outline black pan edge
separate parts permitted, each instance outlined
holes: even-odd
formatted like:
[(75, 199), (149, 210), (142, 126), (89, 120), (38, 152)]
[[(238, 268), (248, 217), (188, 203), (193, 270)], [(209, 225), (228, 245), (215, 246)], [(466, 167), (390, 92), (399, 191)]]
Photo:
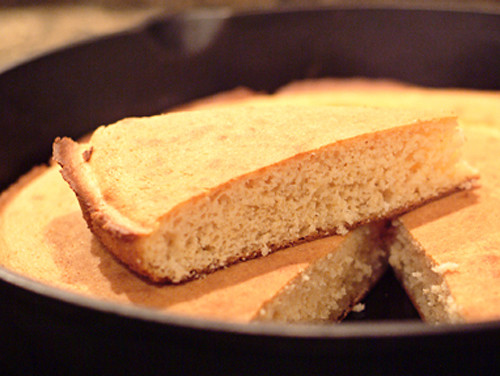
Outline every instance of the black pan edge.
[(432, 325), (417, 321), (392, 321), (343, 323), (332, 326), (328, 324), (300, 324), (260, 323), (243, 324), (196, 318), (160, 312), (153, 309), (105, 301), (62, 290), (39, 282), (11, 271), (0, 266), (0, 280), (5, 283), (55, 301), (59, 301), (86, 309), (95, 310), (112, 315), (149, 321), (164, 325), (169, 325), (213, 331), (223, 331), (237, 334), (305, 338), (341, 339), (378, 338), (390, 338), (401, 337), (408, 338), (418, 336), (439, 336), (454, 333), (493, 331), (500, 333), (500, 321), (481, 322), (477, 323)]
[(235, 10), (225, 6), (209, 8), (192, 9), (182, 12), (153, 15), (148, 19), (128, 29), (93, 37), (51, 49), (36, 56), (31, 57), (0, 69), (0, 75), (6, 74), (11, 71), (66, 50), (94, 43), (100, 40), (138, 33), (152, 27), (157, 23), (161, 23), (175, 18), (195, 20), (204, 19), (220, 19), (254, 17), (260, 15), (273, 15), (343, 10), (360, 11), (358, 10), (373, 11), (379, 10), (388, 11), (414, 11), (452, 13), (462, 13), (482, 15), (500, 15), (500, 2), (491, 0), (481, 1), (460, 1), (452, 2), (445, 0), (424, 1), (420, 0), (415, 1), (387, 0), (376, 0), (374, 1), (341, 2), (333, 5), (311, 5), (295, 6), (286, 5), (273, 9), (259, 9)]
[(0, 368), (9, 375), (70, 374), (154, 375), (174, 373), (204, 375), (262, 375), (269, 374), (308, 375), (312, 374), (389, 375), (459, 375), (463, 374), (494, 375), (500, 366), (497, 354), (500, 326), (498, 322), (433, 326), (421, 323), (374, 322), (363, 324), (316, 325), (252, 324), (236, 324), (169, 315), (142, 308), (99, 301), (46, 286), (0, 268), (0, 294), (2, 298), (2, 317), (0, 351)]

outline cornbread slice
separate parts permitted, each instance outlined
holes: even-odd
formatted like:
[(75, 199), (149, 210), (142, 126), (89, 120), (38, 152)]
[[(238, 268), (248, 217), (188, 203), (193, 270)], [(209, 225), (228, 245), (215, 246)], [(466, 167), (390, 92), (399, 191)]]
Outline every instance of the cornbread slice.
[(382, 247), (380, 232), (384, 231), (383, 223), (364, 225), (345, 236), (332, 236), (273, 253), (267, 257), (240, 263), (185, 284), (152, 284), (140, 278), (111, 255), (91, 233), (82, 217), (77, 198), (60, 175), (58, 166), (36, 168), (0, 196), (0, 265), (9, 270), (47, 285), (96, 299), (127, 305), (147, 307), (166, 313), (215, 320), (238, 322), (249, 322), (255, 320), (276, 320), (288, 322), (341, 319), (371, 287), (387, 267), (387, 256)]
[[(391, 263), (425, 320), (429, 322), (449, 322), (494, 320), (500, 317), (500, 305), (498, 301), (498, 243), (494, 238), (499, 228), (494, 209), (500, 204), (494, 200), (496, 181), (484, 192), (484, 187), (474, 192), (488, 198), (477, 203), (477, 195), (460, 193), (427, 205), (394, 221), (395, 228), (392, 232), (391, 242)], [(480, 168), (483, 184), (489, 184), (496, 174), (494, 158), (500, 145), (494, 146), (495, 134), (500, 128), (500, 92), (496, 91), (419, 87), (389, 80), (324, 78), (298, 81), (288, 84), (265, 99), (261, 95), (247, 96), (236, 95), (228, 105), (253, 105), (266, 106), (282, 103), (296, 103), (304, 105), (366, 105), (395, 108), (410, 108), (447, 109), (457, 113), (469, 139), (466, 147), (467, 159)], [(467, 219), (467, 213), (474, 213), (472, 218)], [(484, 127), (497, 129), (489, 132)]]
[[(303, 80), (292, 82), (284, 86), (271, 96), (273, 102), (280, 103), (291, 103), (317, 105), (328, 105), (357, 106), (361, 105), (388, 108), (404, 108), (408, 109), (421, 108), (438, 111), (449, 111), (455, 113), (462, 124), (479, 124), (483, 126), (499, 127), (500, 121), (500, 111), (496, 110), (500, 104), (500, 91), (477, 90), (457, 88), (433, 88), (416, 86), (393, 80), (381, 79), (351, 78), (347, 79), (331, 78)], [(236, 104), (238, 99), (239, 103), (264, 103), (256, 94), (253, 99), (244, 99), (242, 95), (236, 95), (235, 89), (234, 98), (229, 104)]]
[(296, 105), (353, 106), (368, 106), (386, 108), (424, 109), (439, 111), (447, 111), (456, 114), (462, 124), (479, 124), (483, 126), (499, 127), (500, 121), (500, 111), (495, 111), (500, 105), (500, 91), (477, 90), (456, 88), (432, 88), (415, 86), (398, 81), (383, 79), (370, 79), (361, 77), (344, 79), (338, 78), (330, 78), (310, 79), (295, 81), (285, 85), (273, 94), (265, 94), (240, 87), (211, 97), (203, 98), (180, 109), (185, 110), (209, 108), (215, 104), (219, 107), (254, 106)]
[(394, 230), (389, 242), (390, 248), (390, 263), (422, 316), (426, 321), (434, 323), (473, 322), (500, 319), (500, 210), (500, 180), (497, 157), (500, 146), (500, 128), (474, 126), (465, 128), (466, 141), (465, 152), (467, 159), (481, 170), (481, 187), (475, 191), (460, 192), (433, 202), (406, 214), (394, 221)]
[(97, 130), (87, 144), (79, 144), (67, 138), (55, 140), (53, 157), (61, 164), (63, 175), (77, 195), (85, 218), (91, 230), (111, 252), (133, 269), (154, 281), (181, 282), (241, 260), (255, 257), (303, 241), (334, 234), (343, 234), (357, 225), (397, 215), (424, 202), (451, 192), (469, 187), (478, 174), (461, 158), (460, 151), (463, 140), (454, 116), (430, 114), (426, 112), (352, 107), (275, 106), (266, 108), (244, 107), (234, 109), (180, 112), (147, 118), (127, 119)]

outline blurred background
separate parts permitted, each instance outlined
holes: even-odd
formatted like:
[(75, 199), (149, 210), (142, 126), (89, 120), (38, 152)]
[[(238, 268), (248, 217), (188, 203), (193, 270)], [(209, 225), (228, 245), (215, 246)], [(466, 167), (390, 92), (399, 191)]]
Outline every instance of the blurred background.
[(444, 7), (485, 8), (492, 4), (498, 4), (500, 0), (377, 0), (225, 0), (98, 0), (88, 1), (66, 0), (0, 0), (0, 72), (25, 61), (49, 51), (79, 41), (133, 27), (146, 21), (147, 19), (165, 14), (177, 13), (195, 8), (207, 8), (224, 7), (236, 10), (251, 10), (284, 7), (324, 6), (333, 4), (342, 6), (365, 5), (390, 6), (395, 4), (406, 6)]

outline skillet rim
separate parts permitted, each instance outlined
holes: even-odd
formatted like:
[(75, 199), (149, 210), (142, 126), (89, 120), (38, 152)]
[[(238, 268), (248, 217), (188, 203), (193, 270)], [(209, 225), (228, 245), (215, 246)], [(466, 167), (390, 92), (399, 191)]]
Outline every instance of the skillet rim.
[[(345, 323), (340, 325), (259, 323), (243, 324), (188, 317), (160, 312), (153, 309), (105, 301), (56, 288), (32, 279), (0, 266), (0, 283), (37, 295), (55, 302), (61, 302), (88, 310), (97, 311), (118, 318), (125, 318), (180, 328), (193, 329), (197, 331), (220, 332), (230, 333), (238, 335), (306, 339), (332, 340), (373, 339), (390, 338), (409, 339), (417, 337), (431, 337), (455, 334), (491, 332), (500, 333), (500, 320), (476, 323), (431, 325), (417, 321), (388, 321)], [(350, 10), (354, 11), (367, 10), (395, 11), (400, 10), (412, 12), (416, 11), (500, 15), (500, 3), (478, 4), (472, 8), (461, 3), (452, 4), (439, 1), (431, 4), (427, 2), (404, 3), (388, 1), (379, 1), (359, 4), (338, 4), (334, 6), (304, 7), (270, 10), (228, 11), (224, 10), (188, 12), (176, 15), (158, 16), (130, 29), (107, 35), (93, 38), (49, 51), (0, 72), (0, 76), (38, 60), (48, 58), (57, 52), (90, 44), (102, 39), (137, 32), (174, 17), (220, 17), (224, 19), (245, 18), (273, 14), (273, 15), (316, 12), (323, 10)]]

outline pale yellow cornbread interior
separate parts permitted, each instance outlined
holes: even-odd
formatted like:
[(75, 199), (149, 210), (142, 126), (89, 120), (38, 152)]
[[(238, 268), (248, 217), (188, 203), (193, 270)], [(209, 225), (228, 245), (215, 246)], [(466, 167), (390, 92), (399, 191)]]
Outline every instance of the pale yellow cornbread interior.
[(481, 185), (479, 189), (457, 193), (426, 205), (404, 215), (396, 221), (397, 242), (391, 243), (389, 260), (393, 268), (401, 278), (406, 289), (425, 319), (430, 322), (482, 321), (500, 319), (500, 239), (499, 235), (500, 223), (500, 178), (497, 157), (500, 146), (500, 128), (484, 127), (477, 125), (471, 126), (465, 125), (464, 129), (467, 140), (464, 151), (466, 158), (481, 171)]
[(400, 221), (394, 220), (393, 225), (395, 226), (393, 235), (388, 243), (390, 254), (390, 263), (398, 278), (404, 285), (411, 295), (412, 299), (420, 314), (427, 322), (438, 323), (443, 323), (447, 322), (454, 323), (464, 321), (461, 317), (456, 303), (447, 285), (442, 276), (442, 272), (454, 271), (458, 265), (454, 263), (449, 263), (447, 269), (442, 268), (429, 257), (427, 257), (425, 251), (417, 241), (413, 239), (411, 234)]
[[(380, 242), (377, 236), (381, 225), (367, 225), (353, 232), (348, 236), (332, 236), (277, 252), (265, 258), (250, 260), (216, 272), (204, 278), (179, 285), (150, 284), (132, 272), (102, 247), (100, 243), (91, 233), (82, 217), (78, 203), (73, 193), (61, 177), (57, 167), (37, 168), (0, 196), (0, 265), (9, 270), (47, 285), (96, 299), (157, 309), (163, 312), (216, 320), (247, 322), (261, 318), (261, 309), (264, 303), (270, 304), (285, 291), (297, 295), (310, 295), (310, 300), (319, 302), (334, 299), (335, 295), (321, 283), (316, 283), (312, 272), (310, 281), (300, 276), (314, 264), (321, 270), (332, 267), (332, 261), (347, 255), (354, 257), (361, 253), (365, 263), (373, 263), (374, 269), (363, 268), (364, 276), (360, 275), (357, 261), (345, 266), (336, 277), (341, 281), (348, 280), (353, 273), (362, 279), (362, 283), (339, 303), (347, 310), (361, 298), (381, 274), (386, 263), (379, 253), (369, 251), (378, 249)], [(294, 306), (298, 302), (284, 295), (275, 306), (274, 311), (282, 320), (294, 321), (336, 319), (335, 314), (344, 312), (315, 311), (315, 305), (310, 305), (298, 315)], [(352, 246), (363, 244), (359, 250)]]
[(350, 312), (355, 302), (359, 301), (379, 279), (385, 271), (387, 266), (387, 253), (382, 242), (382, 235), (384, 231), (384, 222), (374, 225), (366, 225), (352, 231), (339, 247), (337, 252), (332, 252), (311, 266), (298, 277), (301, 287), (298, 288), (292, 284), (285, 287), (281, 294), (270, 301), (265, 303), (259, 312), (257, 318), (264, 321), (279, 321), (290, 322), (326, 320), (337, 320)]
[[(423, 111), (387, 110), (363, 107), (279, 106), (271, 108), (240, 107), (234, 110), (177, 113), (145, 119), (130, 119), (96, 130), (88, 145), (82, 145), (79, 154), (91, 153), (89, 160), (80, 162), (86, 175), (80, 182), (72, 184), (83, 205), (101, 217), (113, 212), (112, 223), (137, 224), (139, 239), (134, 245), (134, 259), (126, 258), (119, 237), (100, 237), (106, 246), (140, 272), (155, 280), (181, 281), (219, 268), (235, 261), (266, 254), (275, 249), (287, 246), (294, 242), (334, 233), (345, 234), (349, 228), (357, 224), (390, 216), (453, 190), (469, 188), (476, 172), (461, 159), (460, 150), (463, 140), (453, 116), (440, 116)], [(96, 186), (94, 197), (100, 198), (98, 204), (88, 204), (84, 193)], [(117, 211), (124, 219), (116, 220)]]
[[(494, 320), (500, 318), (499, 281), (500, 246), (497, 240), (498, 227), (497, 209), (500, 205), (496, 198), (500, 196), (496, 191), (499, 185), (496, 158), (500, 149), (498, 134), (500, 127), (500, 93), (496, 91), (472, 90), (445, 88), (423, 88), (385, 80), (349, 79), (300, 80), (285, 86), (272, 96), (258, 93), (251, 97), (242, 90), (239, 96), (239, 105), (274, 105), (281, 102), (287, 103), (345, 105), (358, 105), (362, 104), (382, 107), (444, 109), (451, 110), (459, 116), (459, 122), (465, 129), (465, 158), (481, 172), (481, 187), (471, 192), (461, 192), (424, 206), (394, 221), (394, 233), (398, 236), (391, 237), (391, 263), (427, 323)], [(238, 105), (236, 100), (227, 105)]]
[[(278, 246), (285, 244), (291, 239), (298, 239), (316, 234), (320, 230), (326, 231), (333, 229), (342, 234), (347, 233), (347, 228), (366, 218), (383, 216), (400, 207), (409, 207), (420, 201), (422, 197), (434, 197), (461, 183), (470, 171), (467, 167), (457, 173), (455, 165), (459, 162), (459, 155), (454, 152), (461, 147), (462, 140), (449, 125), (426, 124), (417, 130), (423, 132), (421, 136), (415, 136), (415, 129), (402, 130), (395, 135), (378, 137), (371, 145), (370, 150), (364, 150), (364, 145), (356, 142), (346, 142), (332, 150), (324, 149), (289, 162), (284, 166), (271, 166), (257, 179), (249, 177), (225, 186), (223, 190), (214, 192), (205, 199), (196, 201), (175, 215), (166, 218), (155, 235), (147, 245), (148, 253), (145, 258), (158, 275), (182, 276), (197, 268), (198, 262), (215, 269), (233, 256), (235, 251), (241, 249), (240, 255), (247, 257), (258, 251), (266, 255), (271, 245)], [(168, 242), (167, 248), (162, 244), (164, 240)]]

